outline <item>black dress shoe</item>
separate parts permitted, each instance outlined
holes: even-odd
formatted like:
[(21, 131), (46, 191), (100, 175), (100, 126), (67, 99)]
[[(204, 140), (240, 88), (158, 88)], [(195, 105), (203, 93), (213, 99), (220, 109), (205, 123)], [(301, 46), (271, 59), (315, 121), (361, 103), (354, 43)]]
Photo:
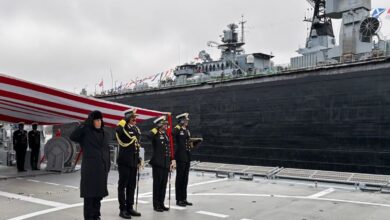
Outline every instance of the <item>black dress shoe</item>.
[(187, 206), (192, 206), (193, 204), (187, 201), (184, 201)]
[(131, 208), (127, 210), (128, 211), (126, 212), (132, 216), (141, 216), (141, 213), (140, 213), (136, 211), (132, 208)]
[(179, 206), (184, 207), (186, 206), (186, 203), (183, 201), (178, 201), (175, 203)]
[(164, 210), (160, 207), (154, 207), (154, 211), (159, 212), (163, 212)]
[(101, 220), (101, 218), (99, 217), (95, 217), (94, 220)]
[(129, 214), (125, 211), (121, 211), (119, 215), (121, 217), (125, 219), (131, 219), (131, 215)]
[(161, 208), (163, 211), (169, 211), (169, 208), (167, 207), (164, 206), (166, 205), (162, 205)]

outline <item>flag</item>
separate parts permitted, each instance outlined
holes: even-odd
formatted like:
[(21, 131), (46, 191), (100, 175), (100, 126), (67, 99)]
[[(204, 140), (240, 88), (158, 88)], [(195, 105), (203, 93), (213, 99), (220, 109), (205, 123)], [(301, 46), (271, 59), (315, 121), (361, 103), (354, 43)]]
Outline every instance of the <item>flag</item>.
[(167, 70), (162, 78), (162, 80), (166, 80), (170, 74), (171, 70), (172, 69), (168, 70)]
[(133, 88), (132, 85), (135, 85), (135, 82), (132, 80), (126, 84), (126, 87), (132, 89)]
[(103, 78), (99, 84), (99, 87), (103, 87)]
[(150, 119), (169, 114), (166, 112), (162, 112), (121, 104), (79, 95), (18, 79), (0, 73), (0, 121), (15, 123), (22, 121), (29, 123), (36, 122), (42, 125), (60, 124), (69, 123), (85, 120), (90, 112), (97, 109), (103, 113), (105, 124), (111, 127), (115, 127), (119, 120), (123, 119), (124, 112), (133, 108), (137, 108), (137, 120), (141, 122)]
[(153, 77), (152, 82), (153, 82), (158, 78), (160, 77), (158, 76), (162, 76), (160, 75), (164, 73), (159, 73), (157, 74)]
[(381, 14), (382, 14), (387, 10), (384, 8), (378, 8), (374, 9), (372, 13), (372, 17), (377, 18), (379, 18)]
[(123, 83), (121, 82), (119, 86), (117, 88), (118, 90), (122, 89)]
[(385, 17), (386, 19), (390, 19), (390, 9), (388, 9)]

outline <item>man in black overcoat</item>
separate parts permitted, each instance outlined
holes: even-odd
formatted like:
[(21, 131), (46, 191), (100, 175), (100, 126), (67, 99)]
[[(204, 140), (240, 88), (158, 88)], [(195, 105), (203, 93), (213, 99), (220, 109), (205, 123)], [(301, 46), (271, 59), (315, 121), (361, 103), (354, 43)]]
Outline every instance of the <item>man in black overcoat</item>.
[(102, 198), (108, 195), (107, 184), (108, 175), (110, 168), (110, 149), (108, 143), (109, 138), (107, 133), (103, 129), (104, 125), (102, 112), (97, 111), (93, 111), (89, 115), (87, 120), (77, 128), (73, 132), (70, 137), (72, 141), (78, 142), (82, 148), (83, 154), (81, 169), (80, 195), (84, 200), (84, 220), (100, 220), (100, 210)]

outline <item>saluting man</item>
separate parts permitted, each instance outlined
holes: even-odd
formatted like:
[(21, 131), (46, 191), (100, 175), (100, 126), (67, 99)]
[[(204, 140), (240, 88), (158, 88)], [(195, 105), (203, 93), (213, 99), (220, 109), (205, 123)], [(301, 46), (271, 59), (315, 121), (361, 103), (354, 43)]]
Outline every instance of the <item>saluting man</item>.
[(33, 130), (32, 130), (28, 132), (28, 138), (29, 148), (31, 149), (31, 153), (30, 162), (32, 170), (39, 170), (38, 167), (38, 163), (40, 148), (40, 133), (37, 129), (38, 124), (33, 122), (32, 127)]
[(14, 149), (16, 152), (17, 168), (19, 172), (23, 172), (27, 170), (24, 169), (26, 150), (27, 150), (28, 139), (27, 138), (27, 133), (24, 129), (24, 122), (20, 122), (18, 125), (18, 130), (16, 130), (13, 134), (13, 145)]
[(137, 119), (136, 108), (126, 112), (124, 118), (118, 124), (116, 128), (116, 136), (119, 146), (119, 154), (117, 160), (119, 176), (118, 187), (118, 197), (120, 213), (119, 216), (126, 219), (131, 219), (131, 216), (141, 216), (141, 214), (133, 209), (134, 201), (134, 197), (136, 186), (136, 179), (138, 170), (138, 166), (141, 166), (142, 162), (139, 155), (140, 143), (140, 138), (141, 134), (140, 130), (136, 125), (136, 117)]
[(190, 206), (193, 204), (187, 201), (187, 190), (189, 173), (190, 167), (191, 157), (190, 136), (191, 138), (190, 132), (188, 129), (189, 115), (188, 113), (184, 113), (177, 116), (178, 122), (173, 131), (173, 135), (175, 146), (175, 154), (174, 154), (177, 165), (177, 173), (175, 185), (176, 198), (177, 202), (176, 202), (178, 206)]
[(152, 142), (153, 152), (152, 158), (149, 163), (152, 165), (153, 185), (153, 206), (155, 211), (159, 212), (168, 211), (170, 208), (165, 207), (164, 203), (169, 172), (176, 167), (176, 163), (173, 159), (171, 161), (170, 142), (169, 138), (166, 132), (167, 130), (167, 125), (166, 116), (162, 116), (154, 121), (155, 127), (151, 131), (150, 137)]

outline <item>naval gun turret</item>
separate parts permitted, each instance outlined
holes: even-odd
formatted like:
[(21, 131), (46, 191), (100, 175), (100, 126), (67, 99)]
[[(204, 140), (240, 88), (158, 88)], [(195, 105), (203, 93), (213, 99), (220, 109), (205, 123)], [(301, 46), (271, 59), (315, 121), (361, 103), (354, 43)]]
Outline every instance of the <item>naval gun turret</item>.
[[(312, 24), (311, 30), (305, 48), (301, 48), (297, 52), (302, 55), (291, 59), (291, 68), (294, 69), (304, 68), (337, 63), (341, 63), (357, 61), (379, 56), (384, 55), (388, 42), (381, 40), (378, 35), (380, 27), (380, 21), (376, 18), (370, 16), (371, 4), (371, 0), (308, 0), (314, 8), (314, 13), (313, 18), (309, 20)], [(339, 38), (339, 45), (335, 45), (331, 19), (341, 19), (341, 26)], [(375, 41), (375, 37), (379, 40)]]

